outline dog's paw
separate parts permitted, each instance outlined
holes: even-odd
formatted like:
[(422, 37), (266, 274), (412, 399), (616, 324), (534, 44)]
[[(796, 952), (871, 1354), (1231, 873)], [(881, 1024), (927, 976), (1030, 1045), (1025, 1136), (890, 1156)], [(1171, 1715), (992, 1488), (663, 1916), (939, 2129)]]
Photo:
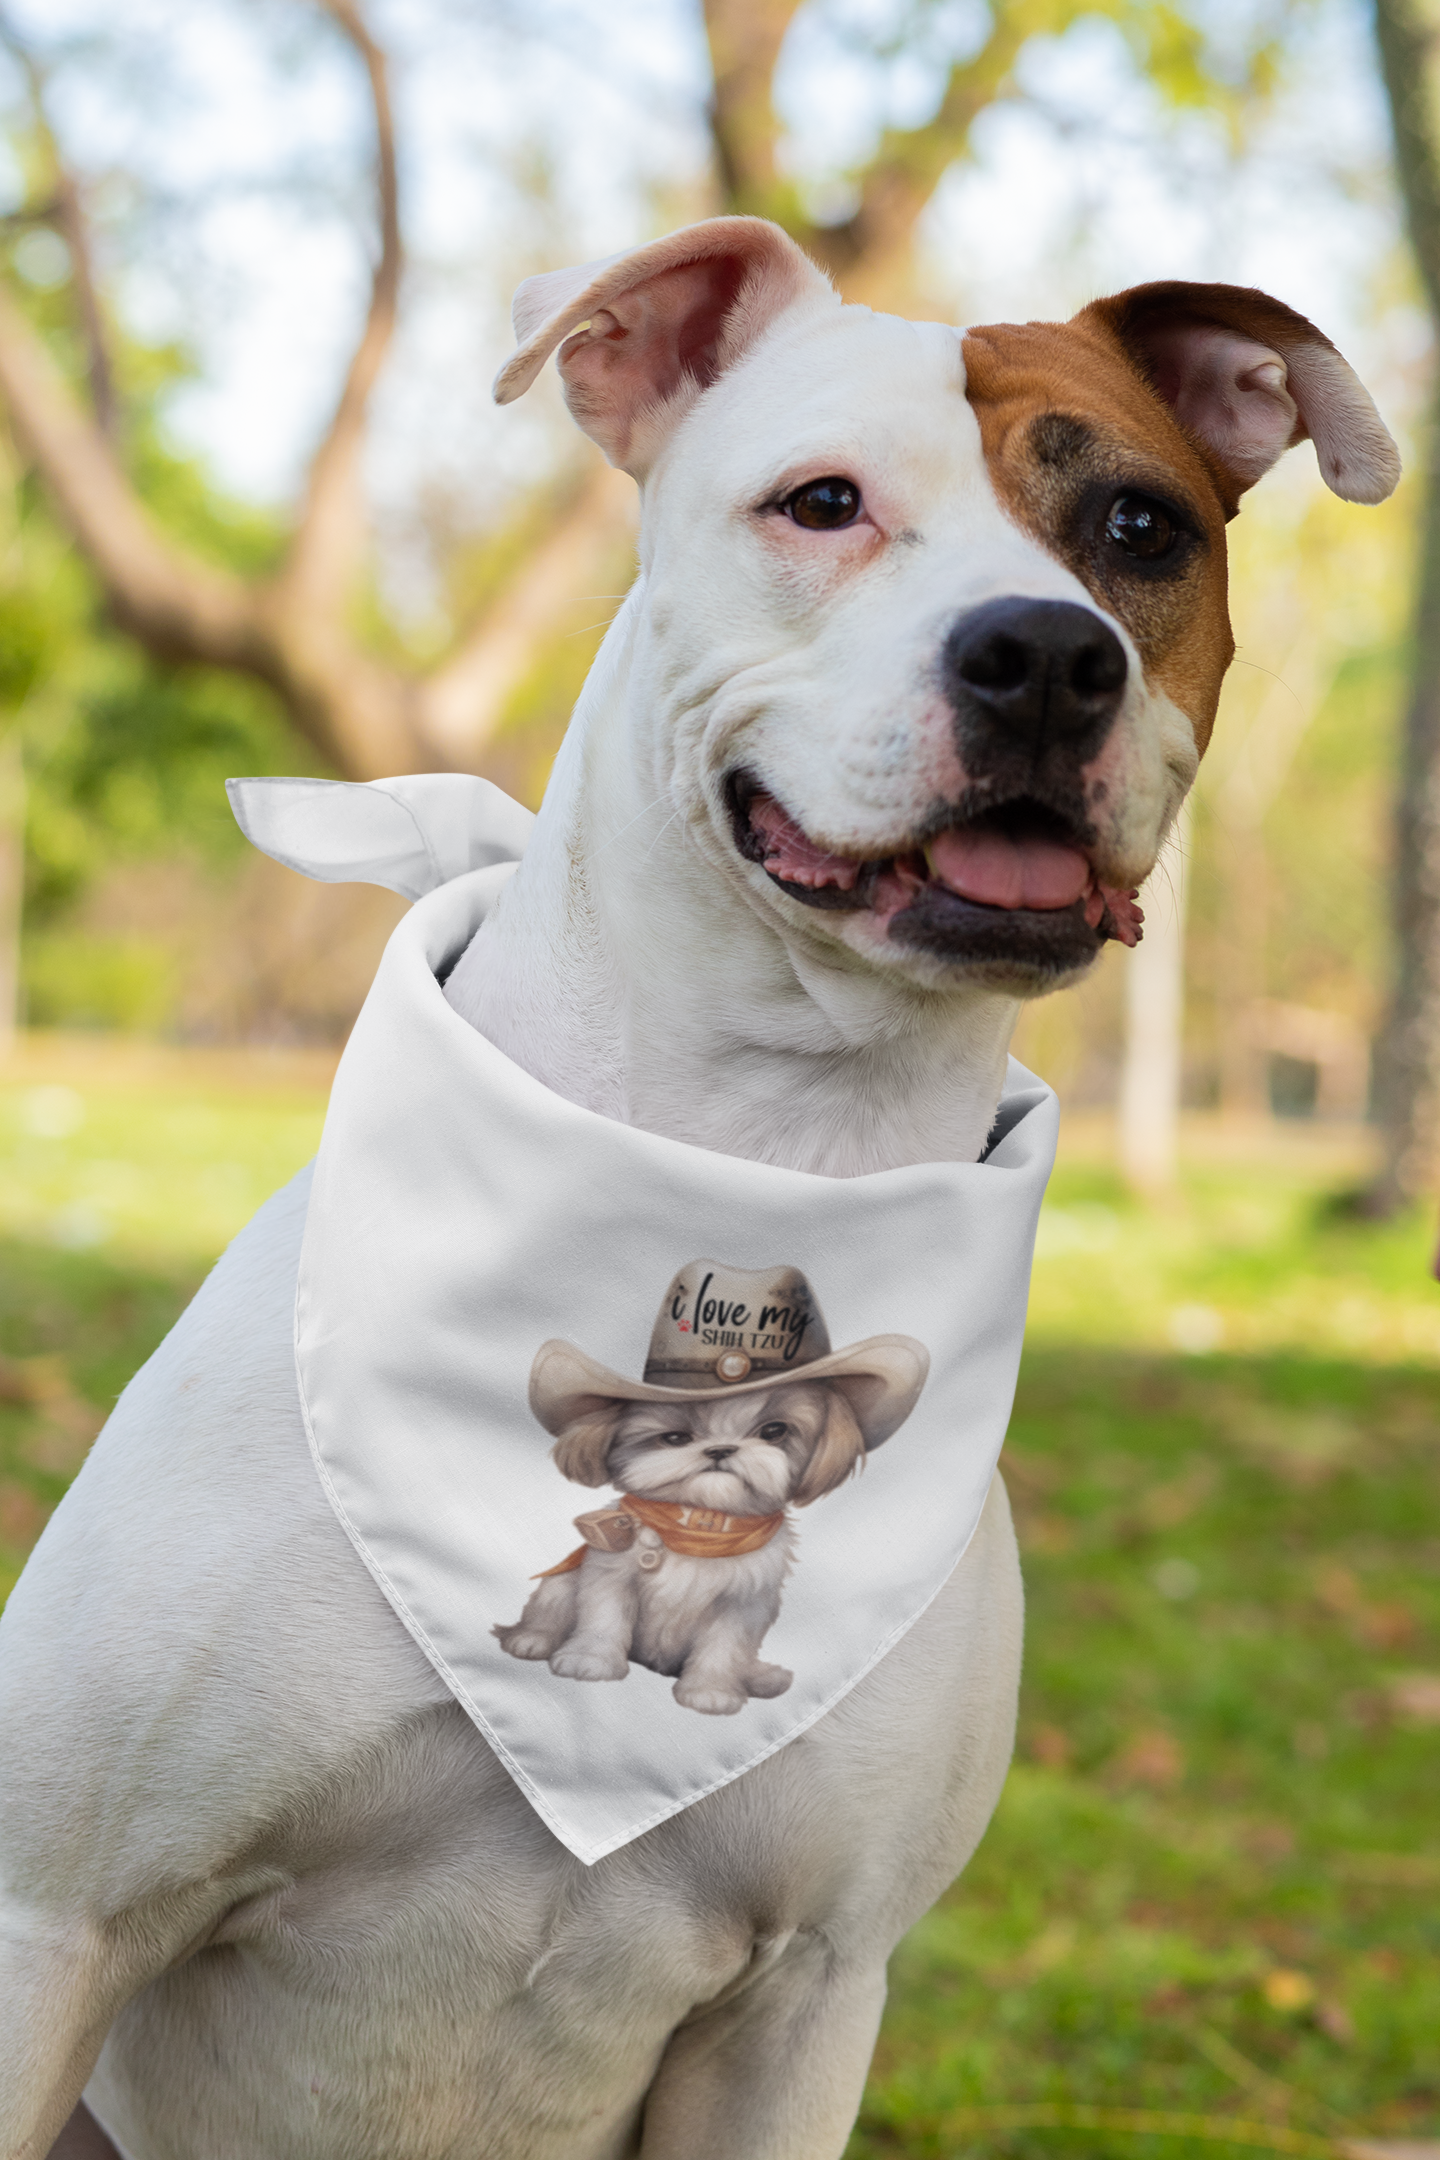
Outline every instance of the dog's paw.
[(497, 1625), (491, 1630), (504, 1650), (517, 1658), (542, 1661), (550, 1656), (555, 1646), (553, 1637), (517, 1624), (507, 1626)]
[(711, 1715), (734, 1715), (746, 1706), (747, 1696), (712, 1680), (688, 1680), (683, 1676), (676, 1682), (673, 1692), (676, 1702), (689, 1709)]
[(745, 1677), (748, 1691), (752, 1697), (768, 1699), (780, 1696), (791, 1687), (794, 1675), (787, 1669), (777, 1665), (758, 1662)]
[(549, 1658), (550, 1669), (555, 1675), (577, 1680), (598, 1682), (623, 1680), (628, 1674), (628, 1661), (622, 1657), (562, 1647)]

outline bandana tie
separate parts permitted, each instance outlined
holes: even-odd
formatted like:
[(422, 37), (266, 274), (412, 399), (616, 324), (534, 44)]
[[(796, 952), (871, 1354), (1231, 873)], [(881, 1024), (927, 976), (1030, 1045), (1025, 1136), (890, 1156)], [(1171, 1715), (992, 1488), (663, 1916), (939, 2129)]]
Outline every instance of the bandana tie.
[[(299, 1402), (317, 1474), (339, 1521), (394, 1612), (557, 1838), (589, 1864), (741, 1775), (811, 1726), (882, 1662), (952, 1574), (979, 1521), (1011, 1410), (1035, 1228), (1056, 1139), (1056, 1098), (1013, 1060), (984, 1157), (836, 1179), (715, 1153), (598, 1116), (553, 1093), (507, 1058), (447, 1004), (441, 985), (505, 889), (534, 821), (486, 781), (432, 774), (358, 786), (272, 779), (231, 783), (236, 816), (256, 844), (310, 875), (381, 882), (417, 900), (391, 939), (338, 1068), (312, 1183), (295, 1299)], [(585, 1543), (556, 1569), (544, 1565), (579, 1526)]]
[[(756, 1551), (767, 1545), (787, 1519), (785, 1510), (758, 1517), (735, 1516), (684, 1503), (656, 1501), (623, 1493), (618, 1510), (598, 1510), (574, 1519), (586, 1542), (555, 1566), (531, 1578), (537, 1580), (576, 1570), (583, 1562), (587, 1548), (609, 1551), (628, 1551), (634, 1544), (639, 1524), (652, 1529), (663, 1546), (680, 1556), (704, 1558), (734, 1557)], [(637, 1563), (643, 1569), (657, 1567), (660, 1558), (653, 1546), (642, 1546)]]

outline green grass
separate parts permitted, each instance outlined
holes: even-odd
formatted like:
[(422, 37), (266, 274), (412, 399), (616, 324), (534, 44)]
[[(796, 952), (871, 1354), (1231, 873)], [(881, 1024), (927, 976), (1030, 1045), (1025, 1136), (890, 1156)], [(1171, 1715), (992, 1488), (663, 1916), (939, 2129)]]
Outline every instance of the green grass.
[(962, 2153), (1187, 2155), (1215, 2149), (1197, 2137), (1137, 2135), (1117, 2127), (996, 2130), (993, 2111), (1045, 2103), (1205, 2116), (1212, 2135), (1231, 2117), (1328, 2136), (1440, 2136), (1440, 1288), (1429, 1278), (1430, 1220), (1366, 1227), (1334, 1202), (1354, 1171), (1304, 1141), (1278, 1134), (1249, 1161), (1198, 1160), (1176, 1201), (1148, 1210), (1127, 1201), (1103, 1162), (1061, 1162), (1042, 1234), (1028, 1346), (1005, 1460), (1028, 1582), (1027, 1658), (1017, 1759), (993, 1826), (961, 1882), (912, 1933), (893, 1961), (890, 2006), (850, 2160), (935, 2160)]
[(325, 1059), (190, 1055), (42, 1036), (24, 1047), (0, 1082), (0, 1598), (9, 1593), (22, 1562), (122, 1386), (171, 1326), (220, 1251), (264, 1199), (314, 1153), (323, 1120)]
[[(969, 1871), (896, 1954), (889, 2010), (850, 2160), (945, 2160), (960, 2153), (1184, 2159), (1217, 2149), (1197, 2136), (1155, 2136), (1153, 2116), (1201, 2117), (1212, 2134), (1437, 2137), (1440, 2127), (1440, 1289), (1428, 1278), (1429, 1221), (1366, 1227), (1334, 1202), (1357, 1175), (1355, 1148), (1301, 1135), (1254, 1136), (1237, 1153), (1197, 1126), (1182, 1194), (1156, 1209), (1128, 1202), (1094, 1141), (1064, 1155), (1042, 1231), (1030, 1337), (1007, 1455), (1030, 1596), (1027, 1663), (1017, 1760), (995, 1821)], [(0, 1568), (16, 1569), (122, 1382), (163, 1333), (228, 1235), (314, 1149), (324, 1077), (300, 1064), (80, 1054), (54, 1044), (34, 1049), (0, 1094), (0, 1400)], [(1050, 2108), (1052, 2127), (997, 2127), (997, 2111)]]

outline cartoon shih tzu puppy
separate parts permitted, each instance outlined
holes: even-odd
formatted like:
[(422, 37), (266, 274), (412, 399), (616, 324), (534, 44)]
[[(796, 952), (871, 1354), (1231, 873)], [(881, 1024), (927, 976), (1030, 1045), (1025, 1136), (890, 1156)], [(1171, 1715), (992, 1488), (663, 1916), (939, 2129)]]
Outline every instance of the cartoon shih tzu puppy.
[(834, 1353), (808, 1282), (797, 1268), (747, 1271), (699, 1260), (676, 1274), (660, 1308), (642, 1381), (629, 1381), (560, 1339), (542, 1345), (530, 1374), (530, 1408), (555, 1441), (552, 1456), (564, 1476), (589, 1487), (616, 1486), (620, 1501), (575, 1518), (585, 1543), (540, 1578), (517, 1623), (493, 1629), (502, 1647), (515, 1657), (544, 1661), (562, 1679), (622, 1680), (633, 1660), (675, 1680), (674, 1696), (683, 1707), (713, 1715), (735, 1714), (751, 1696), (778, 1697), (792, 1684), (792, 1672), (760, 1659), (760, 1646), (778, 1614), (797, 1543), (788, 1510), (809, 1505), (841, 1485), (911, 1412), (929, 1371), (927, 1350), (911, 1337), (886, 1334)]

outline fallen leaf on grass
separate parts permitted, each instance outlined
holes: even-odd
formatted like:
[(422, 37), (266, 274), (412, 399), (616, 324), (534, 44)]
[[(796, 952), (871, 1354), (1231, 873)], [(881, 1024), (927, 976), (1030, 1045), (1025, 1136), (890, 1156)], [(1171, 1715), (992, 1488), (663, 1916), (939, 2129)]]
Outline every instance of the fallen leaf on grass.
[(1375, 1649), (1396, 1649), (1409, 1642), (1416, 1632), (1416, 1621), (1410, 1609), (1399, 1600), (1391, 1600), (1365, 1606), (1355, 1617), (1357, 1631), (1368, 1646)]
[(1285, 2081), (1264, 2070), (1242, 2053), (1218, 2030), (1202, 2023), (1194, 2028), (1191, 2037), (1198, 2048), (1220, 2071), (1252, 2096), (1261, 2106), (1287, 2116), (1293, 2112), (1339, 2121), (1326, 2106)]
[(1387, 1691), (1391, 1705), (1396, 1714), (1424, 1724), (1440, 1724), (1440, 1673), (1413, 1672), (1396, 1676), (1388, 1684)]
[(1248, 1825), (1242, 1831), (1240, 1840), (1247, 1851), (1256, 1859), (1264, 1863), (1274, 1864), (1290, 1858), (1295, 1849), (1295, 1833), (1289, 1825), (1281, 1822), (1261, 1822)]
[(61, 1359), (52, 1355), (19, 1359), (0, 1357), (0, 1400), (41, 1413), (42, 1425), (28, 1435), (23, 1447), (26, 1458), (34, 1467), (63, 1476), (73, 1475), (79, 1468), (103, 1422), (103, 1416), (75, 1388)]
[(1339, 1617), (1350, 1617), (1360, 1610), (1364, 1602), (1363, 1593), (1358, 1579), (1352, 1570), (1337, 1563), (1324, 1563), (1315, 1570), (1315, 1592), (1318, 1600), (1327, 1611)]
[[(1386, 1888), (1426, 1888), (1440, 1883), (1440, 1855), (1421, 1853), (1394, 1853), (1356, 1851), (1335, 1853), (1327, 1864), (1339, 1880)], [(1370, 1953), (1370, 1963), (1389, 1959), (1395, 1962), (1382, 1968), (1388, 1972), (1399, 1972), (1400, 1966), (1390, 1951), (1378, 1950)]]
[(1440, 2141), (1413, 2140), (1366, 2139), (1342, 2141), (1339, 2149), (1350, 2160), (1440, 2160)]
[(1046, 1555), (1059, 1555), (1068, 1552), (1074, 1544), (1074, 1528), (1065, 1518), (1049, 1513), (1031, 1514), (1022, 1507), (1017, 1516), (1016, 1524), (1018, 1541), (1023, 1551)]
[(1315, 1591), (1319, 1603), (1332, 1616), (1349, 1621), (1359, 1639), (1372, 1649), (1394, 1649), (1409, 1641), (1415, 1633), (1416, 1619), (1408, 1606), (1398, 1599), (1369, 1602), (1354, 1571), (1336, 1563), (1324, 1563), (1315, 1574)]
[(1190, 2001), (1189, 1992), (1183, 1984), (1175, 1980), (1166, 1981), (1142, 2002), (1142, 2012), (1149, 2016), (1171, 2016), (1187, 2008)]
[(1277, 1405), (1258, 1408), (1246, 1400), (1230, 1428), (1229, 1437), (1242, 1453), (1285, 1483), (1302, 1491), (1323, 1484), (1355, 1457), (1364, 1437), (1357, 1423), (1332, 1409), (1285, 1408)]
[(43, 1424), (23, 1441), (19, 1452), (27, 1466), (51, 1475), (69, 1478), (78, 1472), (88, 1454), (93, 1436), (78, 1439), (74, 1434), (48, 1424)]
[(1276, 1967), (1266, 1975), (1261, 1985), (1261, 1991), (1268, 2006), (1277, 2012), (1292, 2014), (1308, 2008), (1314, 2001), (1316, 1992), (1314, 1984), (1308, 1975), (1291, 1968)]
[(1117, 1783), (1145, 1786), (1158, 1791), (1168, 1790), (1177, 1784), (1184, 1774), (1184, 1756), (1174, 1737), (1163, 1728), (1154, 1728), (1135, 1734), (1111, 1767), (1111, 1776)]
[(1356, 2030), (1353, 2019), (1343, 2004), (1335, 2001), (1325, 2001), (1318, 2005), (1314, 2013), (1314, 2024), (1333, 2042), (1340, 2047), (1348, 2047), (1355, 2042)]
[(8, 1483), (0, 1487), (0, 1542), (27, 1552), (37, 1540), (47, 1521), (49, 1511), (22, 1485)]
[(1012, 1442), (1006, 1441), (999, 1467), (1012, 1497), (1017, 1494), (1040, 1501), (1050, 1493), (1056, 1481), (1054, 1466), (1017, 1449)]
[(1047, 1768), (1062, 1769), (1069, 1764), (1072, 1752), (1071, 1742), (1066, 1734), (1054, 1725), (1042, 1724), (1035, 1727), (1030, 1735), (1029, 1752), (1034, 1760)]
[(1048, 1924), (1021, 1954), (1013, 1968), (1016, 1976), (1028, 1980), (1038, 1978), (1064, 1962), (1071, 1954), (1077, 1941), (1077, 1929), (1072, 1921), (1061, 1919)]
[(1190, 1519), (1212, 1496), (1219, 1481), (1219, 1472), (1214, 1462), (1192, 1462), (1180, 1475), (1150, 1487), (1120, 1511), (1114, 1521), (1111, 1534), (1116, 1541), (1125, 1542), (1175, 1529)]

